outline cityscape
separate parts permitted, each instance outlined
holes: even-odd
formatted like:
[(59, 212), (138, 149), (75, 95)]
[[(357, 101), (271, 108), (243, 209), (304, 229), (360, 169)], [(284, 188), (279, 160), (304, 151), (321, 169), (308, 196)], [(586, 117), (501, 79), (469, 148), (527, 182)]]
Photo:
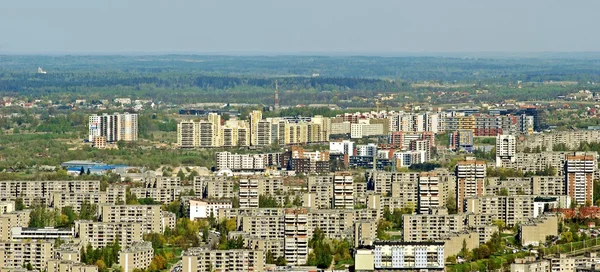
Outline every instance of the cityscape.
[[(34, 9), (22, 3), (9, 3), (0, 12), (0, 25), (10, 25), (0, 42), (0, 272), (297, 272), (440, 271), (583, 272), (600, 271), (600, 50), (590, 18), (597, 18), (598, 4), (546, 3), (483, 4), (433, 1), (431, 5), (409, 1), (273, 3), (258, 1), (231, 4), (182, 1), (181, 6), (149, 0), (144, 3), (45, 3)], [(36, 16), (49, 23), (33, 27), (22, 20)], [(48, 40), (44, 46), (26, 35)]]

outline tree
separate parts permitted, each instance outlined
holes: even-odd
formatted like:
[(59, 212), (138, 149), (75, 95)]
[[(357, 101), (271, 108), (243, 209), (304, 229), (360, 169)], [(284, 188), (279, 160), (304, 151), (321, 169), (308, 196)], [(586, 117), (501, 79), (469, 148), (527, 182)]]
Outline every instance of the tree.
[(183, 171), (181, 170), (183, 169), (179, 169), (178, 174), (177, 172), (177, 177), (179, 177), (181, 181), (185, 180), (186, 177)]
[(20, 211), (25, 209), (27, 207), (24, 204), (23, 199), (21, 198), (17, 198), (15, 201), (15, 210)]
[(284, 256), (279, 256), (276, 260), (275, 264), (278, 266), (285, 266), (287, 265), (287, 261)]
[(89, 167), (87, 170), (87, 174), (88, 176), (91, 175), (91, 171)]
[(95, 264), (98, 268), (98, 271), (106, 271), (107, 267), (104, 261), (100, 259), (101, 260), (97, 260)]
[(505, 220), (496, 219), (498, 220), (493, 220), (492, 223), (493, 225), (497, 226), (500, 232), (502, 232), (506, 226), (505, 222), (503, 221)]
[(80, 176), (84, 175), (85, 173), (84, 167), (82, 166), (79, 173)]
[(509, 192), (507, 188), (501, 188), (498, 194), (498, 196), (508, 196), (509, 194)]
[(275, 264), (275, 259), (271, 251), (269, 249), (266, 254), (265, 260), (267, 264)]
[(448, 213), (451, 214), (456, 214), (457, 212), (457, 202), (455, 196), (452, 195), (448, 197), (446, 201), (446, 205), (445, 205), (448, 210)]

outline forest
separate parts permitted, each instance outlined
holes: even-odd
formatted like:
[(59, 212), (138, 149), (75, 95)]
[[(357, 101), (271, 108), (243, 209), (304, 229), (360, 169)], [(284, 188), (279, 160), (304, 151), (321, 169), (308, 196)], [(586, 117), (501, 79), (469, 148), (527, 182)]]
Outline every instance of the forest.
[[(272, 104), (276, 79), (279, 83), (280, 97), (283, 105), (291, 105), (317, 103), (334, 103), (344, 106), (372, 105), (372, 101), (366, 101), (381, 93), (396, 93), (399, 98), (390, 102), (392, 106), (405, 101), (422, 101), (429, 98), (436, 102), (461, 103), (483, 101), (492, 102), (506, 99), (537, 100), (549, 99), (580, 89), (599, 90), (594, 83), (600, 80), (600, 59), (565, 56), (552, 56), (525, 58), (414, 57), (343, 57), (289, 56), (200, 56), (168, 55), (164, 56), (0, 56), (0, 95), (36, 99), (64, 100), (86, 99), (93, 100), (126, 97), (148, 99), (165, 103), (183, 104), (193, 102), (214, 102)], [(459, 91), (469, 95), (448, 95), (436, 101), (438, 93)], [(477, 89), (485, 89), (490, 91), (474, 97)], [(48, 74), (37, 74), (37, 66), (43, 67)]]

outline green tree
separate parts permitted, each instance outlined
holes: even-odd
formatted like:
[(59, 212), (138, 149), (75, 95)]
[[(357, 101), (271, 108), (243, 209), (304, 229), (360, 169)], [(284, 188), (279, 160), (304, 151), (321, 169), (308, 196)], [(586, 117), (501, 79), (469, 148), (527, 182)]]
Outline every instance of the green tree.
[(26, 209), (26, 206), (24, 205), (23, 198), (17, 198), (15, 201), (15, 210), (20, 211)]
[(274, 256), (270, 250), (268, 250), (266, 254), (265, 261), (268, 264), (275, 264), (275, 260)]
[(288, 262), (287, 261), (284, 256), (280, 256), (276, 258), (275, 264), (278, 266), (286, 266)]

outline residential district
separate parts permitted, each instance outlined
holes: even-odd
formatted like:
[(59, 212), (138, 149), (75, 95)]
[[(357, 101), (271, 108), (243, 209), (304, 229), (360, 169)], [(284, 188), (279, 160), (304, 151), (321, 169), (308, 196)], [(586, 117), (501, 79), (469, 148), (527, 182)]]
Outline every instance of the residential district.
[[(177, 127), (177, 146), (182, 149), (209, 149), (214, 151), (215, 165), (211, 169), (196, 166), (162, 167), (154, 170), (92, 161), (66, 161), (62, 165), (67, 174), (63, 180), (0, 180), (0, 271), (66, 272), (171, 270), (179, 272), (222, 271), (469, 271), (473, 270), (536, 271), (598, 271), (600, 263), (597, 223), (600, 209), (594, 206), (594, 181), (599, 179), (598, 154), (584, 147), (600, 143), (600, 130), (543, 131), (543, 118), (532, 105), (482, 112), (474, 109), (459, 109), (403, 112), (387, 111), (344, 113), (335, 117), (299, 116), (263, 118), (262, 111), (251, 111), (247, 120), (234, 116), (226, 118), (220, 113), (186, 114)], [(88, 143), (95, 148), (104, 148), (117, 142), (138, 141), (138, 115), (133, 113), (90, 115)], [(48, 220), (73, 222), (69, 228), (46, 227)]]

